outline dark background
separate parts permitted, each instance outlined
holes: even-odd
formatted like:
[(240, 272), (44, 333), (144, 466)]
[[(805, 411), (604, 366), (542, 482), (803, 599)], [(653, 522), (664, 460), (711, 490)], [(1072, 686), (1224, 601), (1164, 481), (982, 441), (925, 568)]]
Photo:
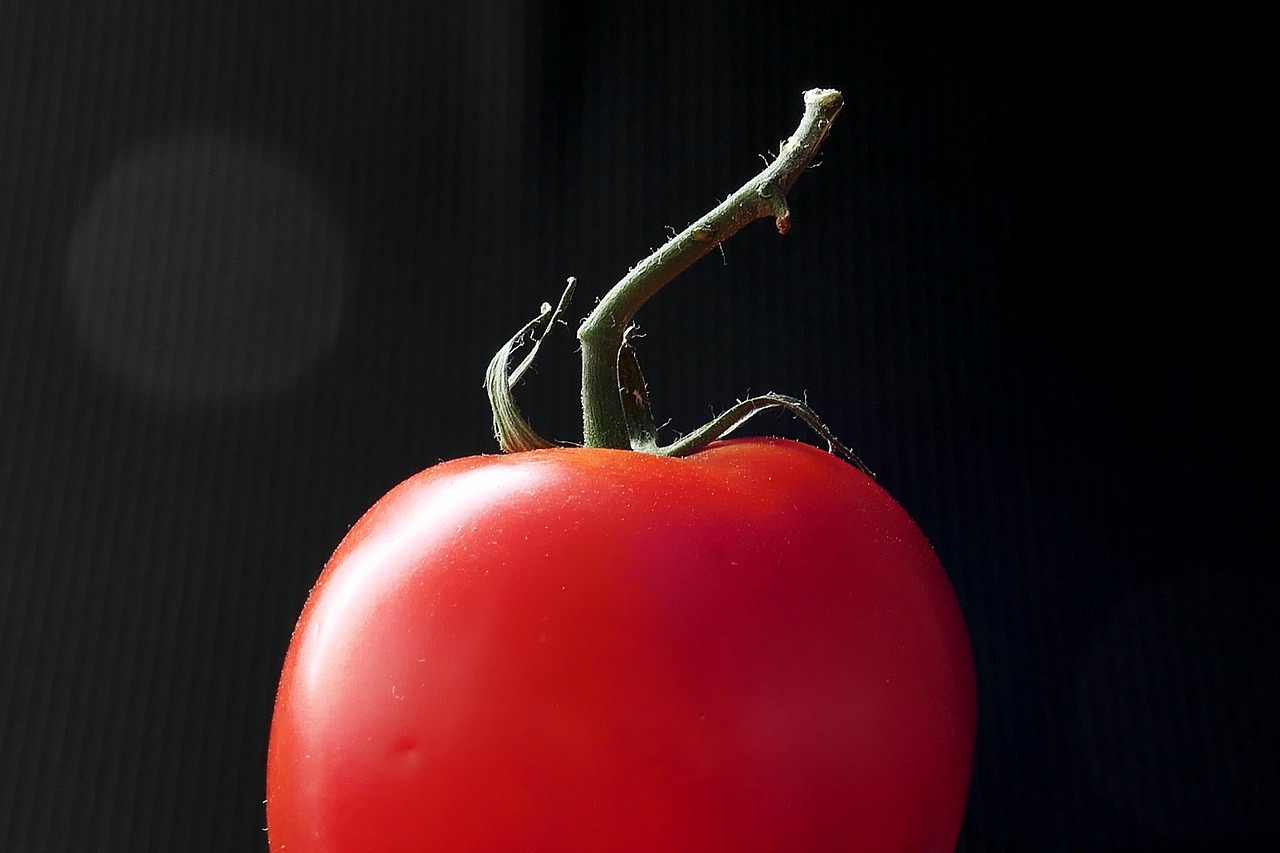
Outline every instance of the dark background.
[[(963, 850), (1262, 849), (1280, 839), (1277, 768), (1275, 467), (1271, 322), (1240, 276), (1244, 246), (1259, 235), (1222, 191), (1250, 187), (1238, 159), (1251, 122), (1227, 103), (1254, 54), (1236, 45), (1251, 23), (1125, 6), (887, 2), (835, 4), (474, 2), (0, 2), (0, 849), (16, 851), (263, 850), (263, 771), (274, 684), (296, 614), (326, 557), (358, 515), (394, 483), (437, 460), (495, 450), (480, 379), (489, 355), (573, 274), (580, 282), (575, 317), (646, 252), (747, 179), (797, 123), (803, 89), (838, 87), (848, 98), (820, 162), (793, 190), (791, 235), (756, 222), (642, 311), (642, 354), (659, 418), (687, 431), (750, 390), (803, 393), (930, 535), (952, 577), (972, 632), (980, 680), (981, 728)], [(578, 437), (575, 341), (563, 332), (520, 394), (536, 427), (560, 439)], [(762, 418), (755, 429), (806, 438), (781, 415)]]

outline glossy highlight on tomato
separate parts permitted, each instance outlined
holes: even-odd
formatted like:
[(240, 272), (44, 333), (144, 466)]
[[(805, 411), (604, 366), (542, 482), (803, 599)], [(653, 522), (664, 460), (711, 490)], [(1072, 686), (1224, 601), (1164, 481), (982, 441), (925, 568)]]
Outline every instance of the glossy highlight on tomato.
[(906, 512), (868, 476), (830, 453), (785, 439), (743, 439), (720, 442), (681, 460), (616, 449), (563, 448), (461, 459), (426, 469), (390, 491), (353, 527), (327, 564), (301, 615), (284, 665), (270, 738), (266, 810), (272, 851), (591, 850), (609, 851), (760, 850), (952, 851), (962, 822), (973, 752), (976, 712), (973, 659), (956, 597), (932, 548)]

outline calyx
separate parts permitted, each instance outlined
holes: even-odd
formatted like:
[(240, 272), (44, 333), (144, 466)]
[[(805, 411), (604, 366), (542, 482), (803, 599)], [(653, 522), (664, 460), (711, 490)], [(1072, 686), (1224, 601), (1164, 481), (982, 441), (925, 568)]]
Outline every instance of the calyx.
[[(866, 466), (830, 432), (807, 402), (791, 396), (769, 393), (744, 399), (706, 424), (671, 443), (659, 445), (647, 389), (632, 343), (634, 314), (673, 278), (753, 220), (773, 216), (780, 235), (790, 231), (791, 215), (785, 197), (800, 175), (809, 167), (843, 104), (843, 96), (835, 90), (815, 89), (804, 93), (804, 114), (794, 134), (780, 144), (778, 155), (758, 174), (729, 197), (635, 266), (604, 296), (577, 329), (582, 353), (583, 446), (607, 447), (675, 457), (686, 456), (729, 434), (759, 412), (780, 407), (797, 416), (827, 442), (829, 451), (842, 455), (865, 472)], [(557, 446), (530, 427), (511, 391), (533, 362), (545, 338), (561, 318), (573, 294), (577, 280), (570, 278), (555, 307), (545, 302), (540, 313), (501, 347), (488, 366), (485, 383), (493, 412), (495, 434), (503, 452), (519, 452)], [(528, 343), (532, 348), (517, 365), (511, 363), (517, 350)]]

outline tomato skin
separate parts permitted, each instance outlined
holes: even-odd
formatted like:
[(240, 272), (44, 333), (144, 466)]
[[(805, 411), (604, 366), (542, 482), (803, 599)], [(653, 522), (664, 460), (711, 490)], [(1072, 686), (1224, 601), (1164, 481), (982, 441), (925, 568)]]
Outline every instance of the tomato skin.
[(574, 850), (785, 850), (954, 851), (967, 795), (976, 720), (975, 679), (969, 642), (955, 596), (929, 543), (903, 509), (870, 478), (832, 455), (795, 441), (744, 439), (718, 443), (684, 460), (610, 449), (560, 449), (456, 460), (423, 471), (391, 490), (353, 527), (324, 569), (301, 615), (285, 661), (271, 732), (267, 783), (269, 840), (273, 851)]

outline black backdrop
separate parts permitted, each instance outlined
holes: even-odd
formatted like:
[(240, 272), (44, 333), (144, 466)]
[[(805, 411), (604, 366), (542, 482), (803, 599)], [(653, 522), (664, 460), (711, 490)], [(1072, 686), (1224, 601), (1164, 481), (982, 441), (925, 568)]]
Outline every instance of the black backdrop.
[[(793, 191), (794, 230), (784, 239), (759, 222), (689, 272), (641, 313), (644, 361), (660, 419), (687, 430), (749, 390), (803, 393), (919, 521), (947, 564), (970, 625), (980, 676), (981, 732), (963, 850), (1260, 849), (1280, 837), (1276, 762), (1274, 456), (1263, 412), (1272, 360), (1263, 315), (1236, 291), (1235, 254), (1214, 248), (1236, 217), (1232, 208), (1192, 203), (1233, 179), (1230, 159), (1201, 145), (1227, 112), (1206, 75), (1222, 21), (1149, 17), (1127, 7), (1020, 10), (992, 3), (560, 3), (0, 1), (0, 849), (9, 850), (262, 850), (263, 767), (274, 683), (294, 619), (317, 572), (349, 524), (393, 483), (437, 460), (495, 450), (479, 379), (490, 353), (572, 274), (581, 280), (576, 316), (648, 250), (740, 184), (795, 125), (804, 88), (840, 87), (849, 99), (820, 161)], [(565, 333), (520, 393), (536, 426), (559, 438), (577, 437), (575, 352)], [(781, 415), (757, 428), (803, 438)]]

